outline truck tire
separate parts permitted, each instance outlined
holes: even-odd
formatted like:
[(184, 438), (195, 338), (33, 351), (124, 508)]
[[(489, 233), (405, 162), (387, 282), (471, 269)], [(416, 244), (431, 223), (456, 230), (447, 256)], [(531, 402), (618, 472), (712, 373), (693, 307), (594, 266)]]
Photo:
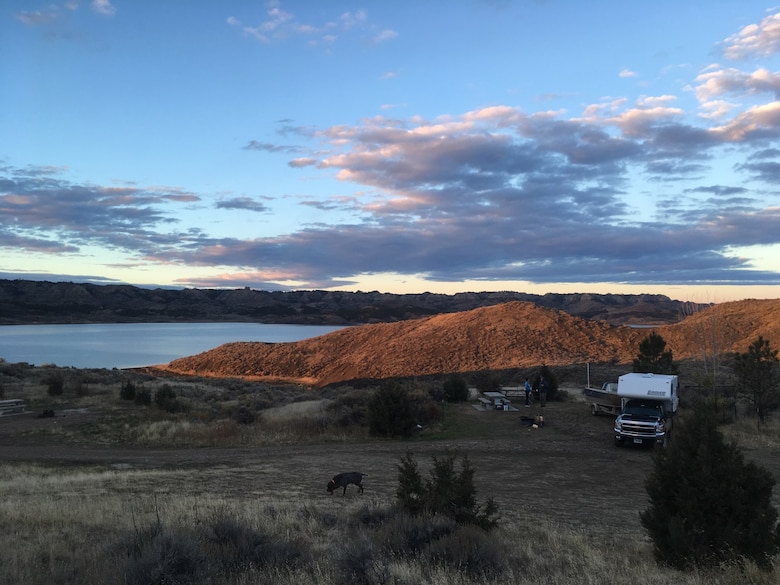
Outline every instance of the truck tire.
[(591, 404), (590, 410), (592, 415), (595, 416), (598, 414), (598, 410), (595, 404)]

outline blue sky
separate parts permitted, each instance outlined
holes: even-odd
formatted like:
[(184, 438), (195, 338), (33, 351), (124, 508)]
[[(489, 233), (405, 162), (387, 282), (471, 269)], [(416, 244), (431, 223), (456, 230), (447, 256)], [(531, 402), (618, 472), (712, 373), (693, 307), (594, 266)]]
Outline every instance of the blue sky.
[(434, 292), (482, 291), (659, 293), (680, 299), (715, 301), (780, 295), (780, 7), (753, 1), (533, 1), (483, 0), (399, 2), (82, 0), (46, 2), (5, 0), (0, 13), (0, 277), (187, 287), (233, 287)]

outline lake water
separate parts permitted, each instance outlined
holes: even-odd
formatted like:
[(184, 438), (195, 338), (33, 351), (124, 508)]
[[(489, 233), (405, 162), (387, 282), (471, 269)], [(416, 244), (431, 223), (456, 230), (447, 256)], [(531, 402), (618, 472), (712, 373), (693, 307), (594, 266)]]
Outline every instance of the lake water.
[(25, 362), (36, 365), (51, 364), (81, 368), (127, 368), (163, 364), (175, 359), (200, 353), (225, 343), (237, 341), (292, 342), (325, 334), (343, 328), (338, 326), (237, 323), (136, 323), (130, 324), (28, 325), (0, 326), (0, 358), (12, 363)]

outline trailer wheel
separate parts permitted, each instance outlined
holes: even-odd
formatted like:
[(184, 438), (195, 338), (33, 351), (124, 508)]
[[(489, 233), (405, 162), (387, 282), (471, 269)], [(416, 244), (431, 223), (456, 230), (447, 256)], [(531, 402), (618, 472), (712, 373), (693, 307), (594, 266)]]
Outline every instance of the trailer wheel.
[(596, 416), (598, 412), (598, 410), (595, 404), (591, 404), (590, 411), (591, 409), (591, 414), (594, 416)]

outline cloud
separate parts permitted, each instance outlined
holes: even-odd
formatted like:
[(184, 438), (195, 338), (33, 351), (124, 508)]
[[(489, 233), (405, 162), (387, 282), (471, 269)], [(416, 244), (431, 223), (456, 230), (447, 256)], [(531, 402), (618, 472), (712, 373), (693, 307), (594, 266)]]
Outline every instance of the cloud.
[(759, 24), (751, 24), (741, 29), (738, 33), (727, 38), (723, 44), (723, 55), (732, 60), (741, 60), (756, 56), (763, 57), (772, 55), (780, 51), (780, 12), (765, 17)]
[(398, 33), (396, 31), (389, 29), (385, 29), (373, 36), (372, 41), (373, 43), (378, 44), (386, 42), (394, 39), (398, 37)]
[(696, 94), (700, 102), (706, 103), (712, 99), (726, 94), (745, 95), (753, 95), (763, 93), (771, 94), (776, 99), (780, 98), (780, 74), (771, 72), (764, 68), (760, 68), (750, 73), (731, 68), (729, 69), (717, 69), (707, 71), (697, 76)]
[(635, 72), (627, 68), (623, 68), (619, 73), (619, 77), (624, 78), (636, 77), (638, 74)]
[(345, 12), (334, 18), (311, 22), (300, 21), (296, 14), (283, 9), (280, 2), (273, 0), (267, 3), (266, 18), (257, 24), (246, 24), (236, 16), (226, 17), (227, 24), (239, 29), (246, 35), (264, 44), (272, 44), (302, 37), (308, 46), (332, 46), (341, 38), (349, 38), (356, 33), (366, 38), (369, 44), (378, 45), (395, 39), (398, 35), (397, 31), (390, 29), (379, 29), (369, 21), (367, 12), (363, 10)]
[(317, 159), (308, 157), (303, 157), (295, 159), (288, 162), (289, 167), (298, 168), (308, 166), (313, 166), (317, 164)]
[(48, 10), (42, 11), (21, 11), (16, 14), (16, 18), (27, 25), (36, 26), (48, 23), (57, 19), (57, 13), (53, 10)]
[(243, 148), (246, 150), (253, 150), (272, 153), (288, 153), (286, 154), (301, 152), (303, 149), (297, 146), (281, 145), (256, 141), (251, 139)]
[(116, 9), (113, 4), (111, 4), (110, 0), (92, 0), (92, 10), (104, 16), (114, 16), (116, 13)]
[(138, 253), (152, 250), (159, 246), (175, 245), (179, 236), (158, 229), (178, 222), (174, 217), (163, 210), (170, 205), (195, 202), (200, 199), (197, 195), (169, 187), (113, 187), (71, 182), (61, 177), (61, 172), (54, 167), (6, 168), (6, 175), (0, 178), (0, 246), (34, 252), (46, 249), (76, 252), (83, 246), (96, 245)]
[[(436, 117), (382, 115), (327, 127), (297, 126), (292, 119), (277, 120), (277, 134), (295, 145), (247, 139), (245, 151), (287, 155), (290, 168), (306, 168), (306, 178), (321, 171), (342, 181), (339, 196), (306, 195), (298, 204), (319, 223), (301, 224), (291, 233), (259, 238), (217, 237), (201, 227), (182, 229), (178, 220), (183, 206), (204, 201), (201, 195), (170, 187), (108, 186), (65, 180), (67, 169), (51, 166), (0, 169), (0, 245), (24, 250), (74, 254), (89, 246), (104, 246), (152, 264), (208, 267), (223, 273), (213, 279), (257, 285), (326, 288), (356, 281), (361, 275), (395, 273), (442, 281), (620, 282), (640, 284), (780, 284), (780, 273), (757, 269), (733, 250), (749, 246), (777, 245), (780, 228), (780, 74), (758, 66), (744, 70), (714, 65), (698, 73), (690, 87), (698, 99), (699, 110), (690, 115), (675, 94), (645, 95), (633, 101), (615, 96), (582, 107), (581, 113), (553, 109), (531, 113), (513, 105), (497, 103)], [(268, 44), (287, 39), (350, 35), (365, 42), (382, 30), (371, 25), (366, 12), (348, 12), (314, 23), (300, 21), (278, 3), (271, 3), (263, 20), (251, 29)], [(262, 199), (238, 196), (212, 202), (221, 214), (270, 211)], [(751, 33), (745, 29), (729, 41), (734, 51), (768, 45), (772, 28), (764, 22)], [(237, 16), (226, 21), (250, 34)]]
[(219, 201), (216, 205), (217, 209), (238, 210), (244, 210), (264, 213), (269, 211), (268, 207), (262, 203), (249, 197), (235, 197), (233, 198)]

